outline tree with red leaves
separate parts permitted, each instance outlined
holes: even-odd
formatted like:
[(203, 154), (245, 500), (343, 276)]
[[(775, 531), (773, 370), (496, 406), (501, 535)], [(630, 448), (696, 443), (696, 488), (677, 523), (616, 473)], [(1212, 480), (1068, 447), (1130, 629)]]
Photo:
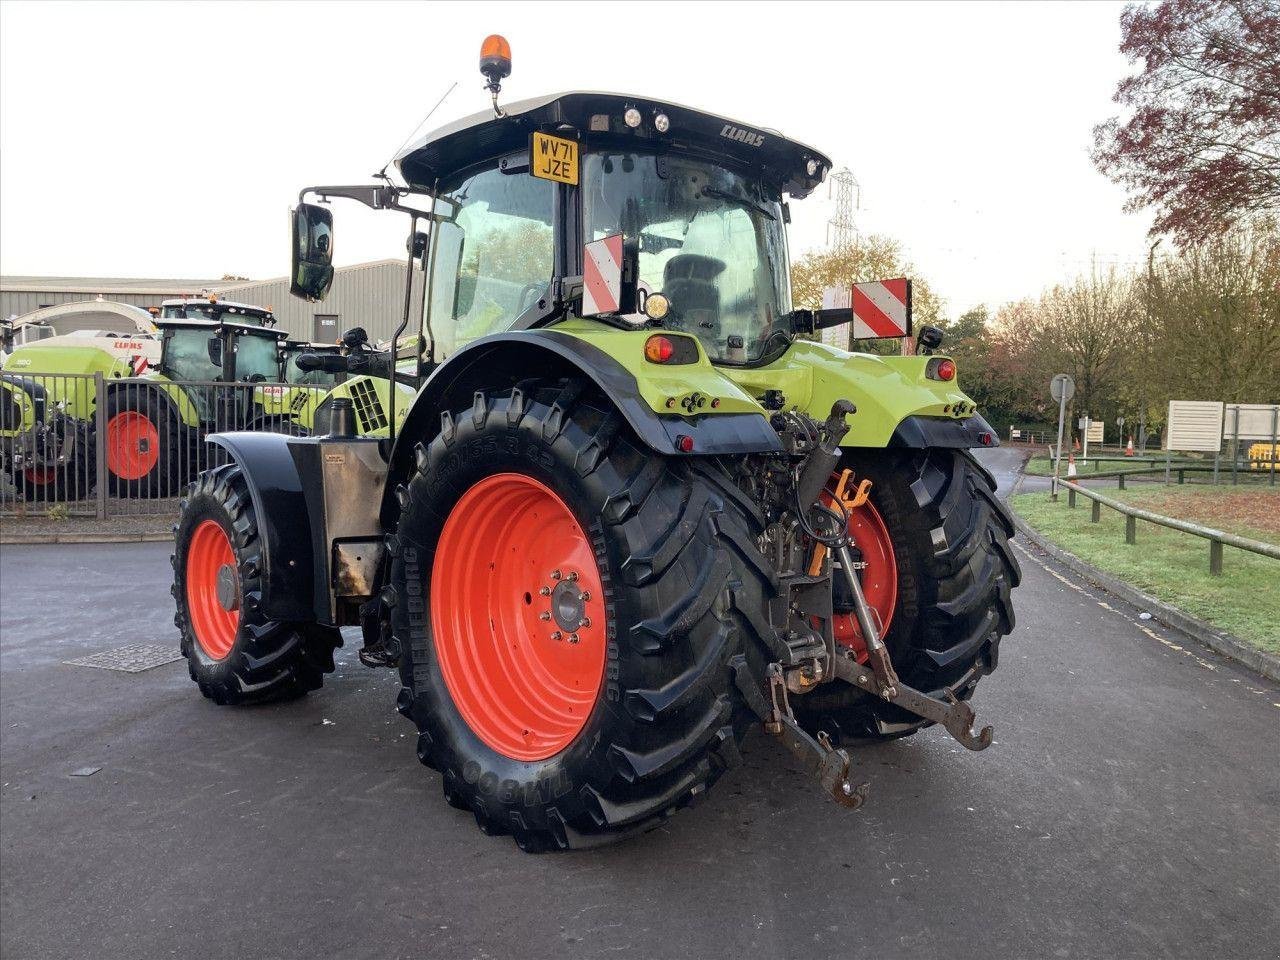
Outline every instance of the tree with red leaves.
[(1280, 209), (1280, 0), (1165, 0), (1157, 5), (1130, 5), (1121, 13), (1122, 53), (1142, 69), (1120, 82), (1113, 100), (1132, 112), (1125, 121), (1116, 116), (1095, 128), (1094, 160), (1101, 171), (1134, 192), (1127, 209), (1153, 208), (1156, 214), (1152, 234), (1169, 234), (1181, 244), (1198, 242), (1256, 218), (1275, 215)]

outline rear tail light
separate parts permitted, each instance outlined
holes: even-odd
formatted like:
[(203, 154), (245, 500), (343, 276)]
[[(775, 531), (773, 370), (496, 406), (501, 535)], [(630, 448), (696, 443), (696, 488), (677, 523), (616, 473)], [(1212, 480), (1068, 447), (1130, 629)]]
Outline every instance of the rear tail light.
[(644, 354), (647, 361), (658, 364), (680, 365), (696, 363), (700, 359), (696, 339), (686, 336), (671, 336), (663, 334), (654, 334), (645, 341)]
[(942, 381), (951, 381), (955, 379), (956, 373), (956, 366), (953, 360), (946, 358), (932, 358), (926, 368), (925, 374), (927, 378)]
[(655, 335), (647, 339), (644, 350), (646, 359), (653, 363), (665, 363), (672, 359), (675, 353), (675, 347), (670, 338), (660, 335)]

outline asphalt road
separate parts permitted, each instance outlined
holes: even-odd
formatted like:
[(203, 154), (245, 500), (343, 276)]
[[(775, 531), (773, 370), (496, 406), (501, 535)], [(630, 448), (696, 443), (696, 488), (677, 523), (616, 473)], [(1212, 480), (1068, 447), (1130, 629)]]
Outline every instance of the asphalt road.
[[(1016, 595), (1019, 626), (975, 699), (980, 721), (996, 724), (996, 745), (970, 754), (937, 730), (856, 753), (873, 792), (864, 810), (851, 814), (823, 799), (778, 745), (759, 735), (747, 744), (747, 763), (727, 775), (705, 801), (653, 834), (604, 850), (536, 857), (521, 854), (509, 839), (481, 836), (469, 816), (443, 804), (437, 776), (416, 763), (409, 725), (393, 712), (394, 678), (359, 666), (350, 642), (322, 692), (290, 705), (221, 709), (200, 698), (180, 662), (131, 675), (62, 664), (67, 659), (133, 642), (173, 643), (167, 544), (7, 547), (0, 551), (0, 946), (5, 958), (128, 957), (540, 957), (1219, 958), (1274, 958), (1280, 939), (1280, 690), (1023, 552), (1026, 581)], [(1000, 449), (986, 455), (1007, 486), (1018, 456)]]

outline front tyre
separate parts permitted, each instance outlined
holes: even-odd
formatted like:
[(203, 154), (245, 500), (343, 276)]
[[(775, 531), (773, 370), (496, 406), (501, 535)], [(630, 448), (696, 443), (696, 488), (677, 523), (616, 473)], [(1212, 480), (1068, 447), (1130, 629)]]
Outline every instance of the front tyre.
[(390, 543), (394, 633), (402, 649), (400, 710), (417, 725), (419, 759), (440, 772), (447, 802), (472, 812), (483, 832), (510, 833), (527, 852), (593, 845), (652, 827), (703, 794), (738, 756), (738, 741), (751, 721), (733, 681), (734, 666), (761, 649), (742, 610), (762, 610), (768, 574), (752, 560), (757, 523), (718, 474), (696, 460), (657, 456), (642, 448), (608, 404), (581, 397), (581, 385), (570, 383), (477, 396), (473, 407), (446, 415), (440, 435), (416, 451), (416, 471), (400, 495), (403, 512)]
[(181, 648), (191, 676), (205, 696), (219, 704), (253, 703), (297, 697), (321, 686), (323, 675), (334, 670), (333, 652), (342, 642), (338, 629), (318, 624), (267, 620), (260, 611), (263, 564), (258, 523), (244, 476), (239, 465), (230, 464), (204, 473), (192, 484), (175, 531), (174, 584), (171, 591), (176, 603), (175, 623), (181, 632)]

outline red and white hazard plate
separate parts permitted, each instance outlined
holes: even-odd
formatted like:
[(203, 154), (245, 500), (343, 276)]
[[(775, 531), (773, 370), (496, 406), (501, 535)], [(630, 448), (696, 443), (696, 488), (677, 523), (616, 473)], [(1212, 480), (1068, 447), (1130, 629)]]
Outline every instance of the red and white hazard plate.
[(857, 339), (886, 338), (899, 338), (911, 335), (911, 283), (906, 277), (852, 284), (853, 337)]
[(622, 269), (624, 238), (622, 234), (616, 234), (585, 244), (584, 250), (582, 317), (618, 312), (621, 306), (622, 286)]

